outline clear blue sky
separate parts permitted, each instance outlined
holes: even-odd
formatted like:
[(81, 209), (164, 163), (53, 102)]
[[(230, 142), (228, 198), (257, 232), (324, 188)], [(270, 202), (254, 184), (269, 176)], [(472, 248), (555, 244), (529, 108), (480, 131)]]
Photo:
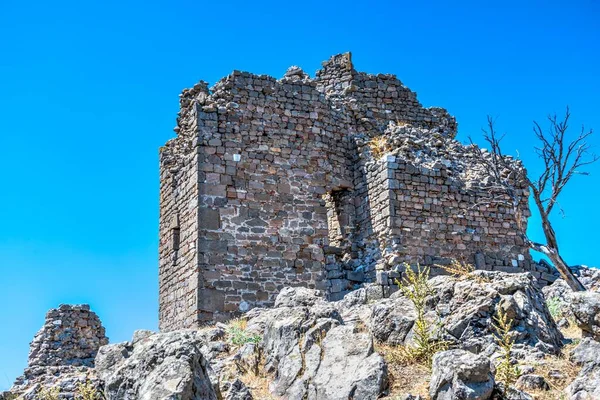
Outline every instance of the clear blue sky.
[[(136, 328), (157, 328), (158, 147), (173, 136), (179, 92), (202, 78), (212, 83), (236, 68), (281, 77), (289, 65), (298, 64), (312, 75), (329, 55), (352, 50), (357, 70), (394, 73), (418, 94), (422, 104), (444, 106), (458, 118), (461, 141), (471, 135), (478, 139), (487, 114), (497, 115), (500, 130), (508, 132), (506, 150), (518, 150), (531, 170), (537, 161), (532, 152), (532, 119), (543, 120), (547, 113), (572, 107), (575, 125), (583, 122), (600, 130), (600, 27), (600, 3), (596, 0), (521, 2), (369, 1), (367, 5), (345, 1), (262, 2), (140, 1), (40, 1), (0, 0), (0, 185), (0, 389), (8, 387), (26, 364), (29, 341), (41, 326), (46, 310), (61, 303), (90, 303), (103, 320), (112, 342), (129, 339)], [(595, 206), (600, 189), (600, 165), (596, 165), (589, 177), (578, 178), (561, 199), (567, 218), (555, 217), (564, 255), (568, 262), (600, 265), (596, 229), (600, 222), (600, 213)], [(592, 139), (600, 154), (600, 135)], [(538, 229), (531, 229), (532, 236), (540, 238)]]

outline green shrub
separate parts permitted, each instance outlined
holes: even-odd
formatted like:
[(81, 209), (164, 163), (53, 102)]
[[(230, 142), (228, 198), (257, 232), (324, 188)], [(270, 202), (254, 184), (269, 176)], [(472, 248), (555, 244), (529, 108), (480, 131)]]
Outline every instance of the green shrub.
[(105, 398), (102, 392), (98, 391), (95, 385), (89, 379), (84, 382), (79, 383), (76, 394), (75, 399), (78, 400), (104, 400)]
[(59, 400), (60, 389), (57, 387), (53, 387), (49, 388), (42, 388), (37, 392), (37, 396), (39, 400)]
[(402, 293), (413, 303), (417, 315), (414, 324), (414, 344), (405, 346), (401, 349), (401, 353), (406, 362), (415, 362), (431, 366), (433, 356), (438, 352), (448, 349), (448, 342), (437, 338), (441, 328), (441, 322), (432, 323), (425, 318), (427, 298), (434, 292), (429, 283), (430, 268), (426, 267), (422, 268), (419, 264), (416, 273), (409, 265), (405, 264), (406, 269), (405, 276), (402, 281), (397, 281), (398, 286)]
[(562, 301), (558, 298), (556, 297), (552, 297), (546, 301), (547, 306), (550, 313), (554, 320), (557, 321), (563, 318), (564, 314), (563, 309), (563, 305)]
[(230, 321), (227, 328), (228, 339), (230, 343), (236, 346), (241, 346), (247, 343), (260, 343), (262, 339), (259, 335), (247, 332), (246, 330), (247, 322), (246, 320), (239, 318)]
[(514, 338), (510, 333), (513, 321), (509, 319), (504, 311), (498, 306), (497, 316), (494, 317), (495, 322), (494, 326), (496, 333), (496, 340), (502, 351), (502, 357), (500, 362), (496, 367), (496, 381), (504, 384), (504, 391), (508, 390), (509, 386), (515, 383), (520, 375), (520, 370), (518, 364), (513, 364), (511, 360), (511, 353), (514, 343)]

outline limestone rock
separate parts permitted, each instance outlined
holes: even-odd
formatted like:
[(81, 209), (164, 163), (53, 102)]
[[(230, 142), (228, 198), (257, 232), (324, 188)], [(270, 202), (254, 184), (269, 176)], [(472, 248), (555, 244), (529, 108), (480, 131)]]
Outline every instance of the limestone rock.
[(305, 289), (295, 288), (284, 291), (275, 303), (282, 306), (267, 310), (255, 311), (249, 315), (248, 329), (262, 329), (263, 339), (263, 352), (265, 359), (265, 369), (276, 376), (270, 388), (274, 394), (283, 398), (298, 399), (306, 397), (317, 400), (354, 399), (376, 399), (385, 391), (387, 383), (387, 369), (383, 358), (374, 352), (372, 336), (367, 332), (359, 332), (354, 325), (343, 325), (339, 313), (334, 305), (321, 300), (315, 302), (300, 300), (310, 298)]
[(216, 400), (218, 396), (209, 378), (210, 366), (200, 350), (204, 342), (201, 335), (195, 331), (175, 331), (177, 332), (159, 333), (144, 338), (138, 341), (105, 346), (101, 348), (96, 359), (96, 370), (99, 377), (104, 381), (107, 400), (140, 399)]
[(572, 313), (578, 326), (582, 329), (584, 336), (590, 336), (600, 341), (600, 293), (589, 291), (577, 292), (571, 293), (569, 297), (571, 314)]
[(397, 345), (402, 345), (413, 326), (416, 316), (416, 312), (411, 301), (403, 296), (399, 298), (388, 299), (377, 302), (372, 308), (372, 313), (370, 323), (372, 333), (375, 339), (392, 344)]
[(494, 378), (491, 371), (491, 362), (489, 358), (462, 350), (457, 349), (438, 353), (433, 357), (432, 372), (429, 393), (432, 400), (486, 400), (491, 398), (494, 388)]
[(582, 369), (574, 381), (566, 388), (566, 392), (571, 400), (590, 400), (600, 398), (600, 343), (595, 341), (590, 338), (584, 338), (579, 345), (571, 352), (570, 360), (582, 366)]
[(518, 389), (526, 391), (529, 390), (549, 390), (550, 388), (544, 377), (539, 375), (533, 374), (525, 374), (520, 376), (514, 386)]
[[(441, 325), (440, 333), (446, 339), (463, 349), (477, 353), (489, 350), (488, 357), (495, 351), (494, 326), (494, 318), (501, 308), (512, 321), (515, 334), (515, 354), (522, 358), (529, 357), (538, 358), (546, 354), (557, 354), (561, 346), (562, 336), (548, 310), (543, 297), (529, 273), (517, 274), (483, 271), (476, 271), (470, 279), (459, 279), (449, 276), (438, 276), (429, 280), (434, 292), (427, 301), (428, 315), (433, 320), (439, 319)], [(379, 301), (373, 304), (371, 318), (369, 325), (374, 338), (394, 344), (405, 344), (413, 335), (411, 329), (415, 317), (412, 305), (400, 292), (396, 292), (388, 299)]]
[(250, 391), (243, 382), (236, 378), (233, 382), (229, 382), (224, 386), (225, 391), (224, 400), (253, 400), (253, 397)]

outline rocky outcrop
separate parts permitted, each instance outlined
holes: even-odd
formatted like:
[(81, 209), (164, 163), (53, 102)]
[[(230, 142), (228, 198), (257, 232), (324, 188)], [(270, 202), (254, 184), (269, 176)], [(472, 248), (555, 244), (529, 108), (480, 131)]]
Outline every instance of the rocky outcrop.
[(263, 335), (262, 345), (266, 371), (274, 375), (271, 389), (273, 393), (284, 398), (297, 399), (305, 398), (316, 399), (377, 399), (385, 391), (387, 383), (387, 369), (383, 358), (374, 351), (372, 336), (366, 330), (362, 331), (353, 324), (346, 325), (334, 303), (328, 303), (311, 293), (308, 289), (298, 288), (282, 290), (276, 301), (277, 306), (272, 309), (254, 310), (249, 313), (248, 329)]
[(600, 293), (591, 291), (586, 291), (584, 292), (575, 292), (570, 294), (568, 298), (570, 311), (574, 318), (579, 328), (581, 329), (584, 336), (590, 336), (600, 341)]
[(494, 388), (494, 378), (491, 371), (492, 365), (490, 359), (484, 356), (457, 349), (441, 352), (435, 355), (433, 359), (432, 370), (429, 393), (432, 400), (486, 400), (491, 398)]
[[(545, 304), (543, 295), (537, 288), (531, 275), (527, 273), (517, 274), (498, 272), (476, 271), (467, 279), (459, 279), (447, 276), (439, 276), (429, 280), (434, 292), (428, 301), (428, 317), (433, 321), (439, 321), (441, 335), (456, 346), (475, 353), (484, 353), (490, 357), (497, 349), (494, 337), (494, 318), (501, 309), (512, 322), (514, 331), (519, 333), (515, 338), (514, 355), (520, 358), (532, 357), (539, 358), (546, 354), (555, 354), (560, 350), (562, 337)], [(378, 340), (394, 344), (405, 344), (411, 340), (415, 314), (413, 304), (400, 293), (396, 292), (388, 299), (379, 301), (371, 306), (371, 315), (368, 324), (374, 337)]]
[(566, 392), (569, 396), (569, 400), (591, 400), (600, 398), (600, 343), (595, 341), (590, 338), (584, 338), (578, 346), (573, 351), (570, 356), (570, 360), (583, 367), (574, 381), (567, 387)]
[[(62, 398), (73, 400), (81, 383), (91, 384), (105, 393), (106, 399), (251, 400), (255, 386), (245, 386), (243, 378), (247, 373), (268, 376), (270, 392), (276, 397), (290, 399), (336, 400), (340, 399), (376, 399), (388, 394), (388, 367), (382, 356), (375, 351), (374, 341), (395, 345), (412, 345), (415, 335), (416, 311), (412, 302), (399, 291), (386, 298), (381, 286), (369, 285), (348, 294), (338, 302), (326, 302), (318, 291), (300, 287), (282, 289), (275, 301), (275, 308), (249, 310), (240, 326), (218, 324), (198, 330), (185, 330), (169, 332), (136, 331), (131, 341), (101, 347), (95, 359), (95, 367), (69, 365), (45, 366), (42, 377), (23, 386), (16, 386), (26, 399), (34, 399), (40, 387), (59, 386)], [(500, 353), (495, 338), (494, 318), (501, 310), (512, 322), (515, 344), (511, 355), (516, 358), (537, 360), (560, 349), (562, 338), (531, 275), (477, 271), (466, 277), (437, 276), (429, 281), (432, 290), (426, 301), (426, 317), (436, 329), (438, 338), (447, 341), (452, 349), (434, 356), (430, 392), (432, 399), (487, 399), (494, 390), (493, 361)], [(581, 376), (572, 386), (573, 393), (594, 393), (591, 384), (596, 378), (596, 364), (587, 363)], [(531, 370), (521, 379), (519, 387), (525, 390), (544, 388)], [(511, 398), (528, 398), (526, 394), (510, 387)], [(89, 347), (84, 340), (84, 350), (72, 349), (68, 354), (79, 354)], [(233, 327), (242, 331), (234, 341)]]
[(176, 332), (138, 335), (133, 341), (105, 346), (100, 351), (96, 359), (96, 372), (105, 384), (105, 393), (107, 400), (138, 399), (161, 399), (214, 400), (218, 399), (217, 390), (210, 381), (211, 367), (200, 349), (205, 343), (204, 337), (198, 331), (178, 331)]

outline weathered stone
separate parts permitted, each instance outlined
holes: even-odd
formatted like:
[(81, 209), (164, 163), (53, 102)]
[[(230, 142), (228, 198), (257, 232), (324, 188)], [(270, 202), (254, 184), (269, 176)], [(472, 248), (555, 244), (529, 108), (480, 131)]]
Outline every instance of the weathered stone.
[(433, 359), (432, 370), (429, 393), (432, 400), (486, 400), (491, 398), (494, 388), (494, 378), (491, 372), (491, 362), (489, 358), (458, 349), (441, 352), (436, 354)]
[(525, 374), (520, 376), (515, 384), (515, 387), (520, 390), (526, 391), (529, 390), (549, 390), (550, 386), (549, 385), (543, 376), (532, 374)]
[(200, 350), (204, 342), (199, 332), (189, 331), (154, 334), (134, 343), (124, 343), (104, 346), (100, 350), (96, 359), (96, 372), (105, 383), (105, 393), (107, 400), (136, 399), (158, 399), (177, 398), (183, 400), (216, 400), (218, 396), (209, 377), (211, 373), (208, 363)]
[[(318, 288), (328, 299), (339, 299), (362, 283), (378, 281), (385, 296), (393, 293), (401, 262), (428, 264), (446, 263), (453, 258), (474, 262), (476, 253), (478, 268), (518, 271), (534, 269), (529, 252), (517, 232), (522, 227), (509, 212), (493, 200), (483, 210), (478, 204), (492, 199), (481, 183), (491, 177), (475, 162), (476, 148), (455, 141), (457, 121), (442, 108), (424, 108), (412, 92), (393, 75), (373, 75), (355, 71), (350, 53), (332, 56), (312, 79), (298, 67), (291, 67), (281, 80), (236, 70), (210, 88), (204, 81), (181, 93), (175, 140), (170, 140), (160, 151), (160, 325), (161, 331), (195, 327), (207, 320), (223, 320), (256, 307), (272, 306), (279, 290), (287, 286)], [(529, 215), (526, 195), (519, 207), (524, 217)]]
[(570, 360), (582, 366), (581, 370), (576, 378), (565, 390), (568, 395), (570, 400), (587, 400), (600, 398), (600, 343), (589, 338), (584, 338), (578, 346), (573, 351), (570, 356)]
[(90, 310), (89, 305), (63, 305), (48, 311), (44, 325), (35, 336), (30, 346), (29, 361), (23, 375), (17, 379), (11, 391), (18, 393), (25, 393), (30, 392), (29, 397), (35, 395), (36, 388), (40, 385), (56, 385), (61, 387), (61, 395), (66, 398), (72, 398), (77, 384), (86, 382), (87, 376), (92, 383), (95, 379), (93, 371), (95, 357), (100, 347), (108, 343), (104, 328), (98, 316)]
[(570, 294), (569, 299), (569, 304), (570, 310), (577, 324), (582, 330), (584, 336), (590, 336), (600, 341), (600, 293), (591, 291), (586, 291), (584, 292), (575, 292)]

